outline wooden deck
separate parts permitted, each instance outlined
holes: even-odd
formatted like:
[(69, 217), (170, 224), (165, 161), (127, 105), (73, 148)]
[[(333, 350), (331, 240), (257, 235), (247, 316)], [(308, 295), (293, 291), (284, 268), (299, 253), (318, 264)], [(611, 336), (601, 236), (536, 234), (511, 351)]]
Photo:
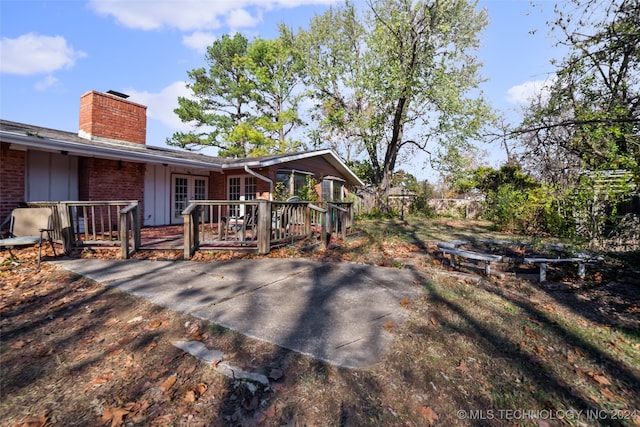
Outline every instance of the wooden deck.
[(184, 230), (183, 225), (178, 225), (161, 226), (149, 227), (145, 227), (141, 228), (141, 250), (184, 250)]

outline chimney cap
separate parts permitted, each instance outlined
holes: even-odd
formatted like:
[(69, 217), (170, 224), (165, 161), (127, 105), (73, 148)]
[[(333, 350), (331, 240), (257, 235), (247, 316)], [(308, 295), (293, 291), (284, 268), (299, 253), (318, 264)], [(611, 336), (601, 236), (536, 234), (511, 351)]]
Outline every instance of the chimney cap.
[(110, 90), (106, 93), (120, 97), (124, 99), (126, 99), (130, 96), (129, 95), (119, 92), (112, 90)]

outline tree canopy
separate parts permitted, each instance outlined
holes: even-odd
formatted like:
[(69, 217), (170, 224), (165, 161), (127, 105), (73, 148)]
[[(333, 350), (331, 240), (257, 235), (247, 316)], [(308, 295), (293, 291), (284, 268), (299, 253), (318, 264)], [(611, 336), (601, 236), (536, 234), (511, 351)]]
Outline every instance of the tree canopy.
[(600, 2), (593, 0), (573, 0), (556, 7), (556, 19), (549, 23), (552, 33), (559, 37), (559, 44), (568, 48), (569, 52), (562, 60), (554, 62), (558, 68), (555, 79), (549, 90), (548, 97), (541, 97), (532, 103), (519, 130), (523, 135), (524, 154), (533, 160), (532, 169), (542, 170), (541, 176), (559, 181), (561, 175), (587, 169), (627, 169), (632, 171), (640, 183), (640, 3), (636, 0), (618, 0), (610, 2)]
[(294, 52), (292, 34), (282, 26), (280, 37), (274, 40), (257, 39), (251, 42), (238, 32), (234, 36), (225, 35), (208, 48), (206, 58), (208, 69), (202, 67), (187, 72), (191, 81), (188, 86), (193, 96), (178, 98), (179, 106), (175, 111), (182, 121), (194, 124), (194, 130), (190, 132), (176, 132), (166, 143), (189, 149), (211, 146), (218, 148), (220, 156), (241, 157), (287, 152), (299, 148), (302, 144), (291, 136), (292, 129), (301, 124), (298, 114), (298, 104), (300, 97), (296, 90), (301, 78), (303, 67), (299, 56)]
[(348, 142), (347, 152), (363, 152), (373, 171), (372, 181), (385, 191), (389, 188), (398, 160), (411, 155), (413, 150), (432, 150), (436, 156), (470, 143), (489, 115), (489, 110), (479, 92), (473, 97), (467, 96), (480, 84), (479, 63), (474, 55), (478, 42), (477, 36), (487, 24), (486, 12), (476, 12), (476, 4), (458, 0), (452, 1), (370, 0), (361, 18), (358, 10), (349, 2), (314, 18), (307, 31), (301, 31), (299, 35), (307, 67), (307, 84), (311, 90), (317, 107), (315, 111), (324, 133)]

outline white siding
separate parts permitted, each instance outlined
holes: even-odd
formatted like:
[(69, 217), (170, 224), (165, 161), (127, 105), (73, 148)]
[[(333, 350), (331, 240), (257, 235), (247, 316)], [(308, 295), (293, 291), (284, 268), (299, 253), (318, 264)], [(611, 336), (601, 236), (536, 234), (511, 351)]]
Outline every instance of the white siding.
[(78, 200), (78, 158), (74, 156), (64, 155), (58, 153), (35, 151), (29, 151), (27, 156), (26, 193), (26, 201), (55, 201)]
[(170, 208), (171, 204), (170, 197), (170, 168), (166, 166), (160, 165), (147, 164), (145, 177), (144, 198), (144, 217), (143, 224), (147, 226), (162, 225), (170, 224)]

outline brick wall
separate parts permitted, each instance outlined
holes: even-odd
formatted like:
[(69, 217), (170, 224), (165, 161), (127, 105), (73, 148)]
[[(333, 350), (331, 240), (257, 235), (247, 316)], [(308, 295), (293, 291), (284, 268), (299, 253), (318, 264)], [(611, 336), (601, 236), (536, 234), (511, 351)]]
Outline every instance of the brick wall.
[(131, 142), (141, 144), (146, 144), (146, 106), (134, 103), (118, 96), (94, 91), (89, 91), (81, 96), (80, 105), (79, 136), (90, 139), (98, 139)]
[(18, 207), (19, 202), (24, 201), (25, 197), (25, 175), (26, 155), (25, 151), (9, 150), (10, 143), (0, 143), (0, 222), (4, 221), (14, 208)]
[(209, 179), (209, 198), (212, 200), (226, 200), (226, 182), (227, 178), (226, 175), (216, 172), (211, 172)]
[[(209, 197), (213, 200), (226, 200), (228, 196), (227, 193), (227, 179), (229, 175), (233, 175), (237, 176), (240, 175), (251, 176), (242, 169), (230, 170), (222, 174), (215, 172), (211, 173), (209, 181)], [(260, 199), (269, 200), (270, 188), (269, 183), (256, 177), (256, 198)], [(274, 180), (276, 178), (267, 177)]]
[(87, 201), (129, 201), (138, 200), (141, 204), (141, 217), (144, 218), (143, 206), (144, 190), (145, 164), (94, 158), (81, 158), (79, 166), (80, 176), (79, 183), (79, 199)]

